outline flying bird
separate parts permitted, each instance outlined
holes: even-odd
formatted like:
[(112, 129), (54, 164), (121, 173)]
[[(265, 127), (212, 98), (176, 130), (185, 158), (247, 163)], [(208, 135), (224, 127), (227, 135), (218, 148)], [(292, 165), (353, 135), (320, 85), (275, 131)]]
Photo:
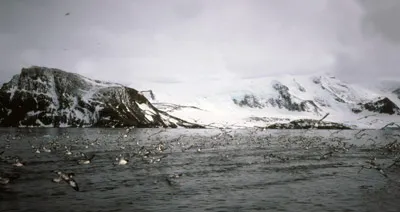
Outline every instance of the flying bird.
[(79, 191), (79, 189), (78, 185), (74, 179), (73, 178), (74, 174), (72, 173), (70, 173), (66, 174), (60, 171), (54, 171), (58, 176), (57, 178), (53, 178), (52, 181), (52, 182), (57, 183), (61, 183), (59, 182), (63, 181), (69, 184), (75, 191)]
[(68, 12), (64, 15), (67, 16), (71, 14)]

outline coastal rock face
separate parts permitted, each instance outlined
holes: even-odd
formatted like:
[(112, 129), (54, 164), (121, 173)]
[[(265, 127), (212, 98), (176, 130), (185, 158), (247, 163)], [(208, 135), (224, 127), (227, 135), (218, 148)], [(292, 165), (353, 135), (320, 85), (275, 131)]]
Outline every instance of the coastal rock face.
[(15, 76), (7, 83), (3, 84), (0, 90), (0, 126), (4, 127), (37, 126), (60, 127), (122, 127), (126, 126), (147, 127), (203, 127), (196, 124), (190, 123), (173, 116), (156, 108), (140, 93), (135, 89), (123, 86), (118, 84), (93, 80), (74, 73), (69, 73), (61, 70), (35, 66), (22, 69), (21, 73)]

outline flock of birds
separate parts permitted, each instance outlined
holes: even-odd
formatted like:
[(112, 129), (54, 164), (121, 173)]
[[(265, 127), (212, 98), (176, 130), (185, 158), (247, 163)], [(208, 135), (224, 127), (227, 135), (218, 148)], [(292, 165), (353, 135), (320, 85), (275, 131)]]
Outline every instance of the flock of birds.
[[(76, 161), (76, 165), (87, 165), (92, 163), (96, 156), (95, 150), (91, 154), (85, 153), (84, 150), (90, 150), (96, 147), (100, 149), (107, 149), (110, 144), (115, 144), (120, 153), (110, 160), (114, 166), (123, 166), (128, 164), (131, 159), (135, 157), (148, 164), (153, 164), (159, 162), (168, 155), (162, 153), (167, 149), (166, 142), (161, 141), (155, 144), (149, 146), (143, 145), (139, 145), (139, 141), (136, 141), (136, 145), (130, 145), (128, 141), (133, 141), (130, 135), (132, 128), (126, 128), (124, 133), (120, 133), (116, 139), (113, 139), (111, 134), (104, 135), (104, 138), (97, 138), (93, 140), (80, 137), (71, 140), (68, 134), (55, 137), (47, 141), (42, 141), (37, 145), (30, 141), (27, 142), (30, 146), (35, 157), (39, 157), (44, 154), (53, 154), (61, 156), (67, 160)], [(12, 143), (22, 139), (23, 134), (16, 135), (8, 134), (4, 139), (0, 141), (0, 187), (16, 180), (21, 177), (17, 170), (22, 169), (29, 164), (20, 157), (12, 154)], [(79, 187), (74, 178), (75, 174), (63, 172), (58, 170), (53, 170), (57, 177), (53, 178), (51, 182), (58, 183), (67, 182), (74, 190), (79, 191)], [(151, 140), (153, 136), (159, 135), (167, 129), (163, 129), (155, 133), (149, 133), (144, 140)], [(178, 178), (183, 175), (180, 173), (176, 174), (171, 174), (166, 180), (167, 184), (171, 184), (171, 179)], [(15, 172), (11, 173), (5, 173), (1, 168), (3, 165), (13, 167)], [(180, 146), (179, 140), (184, 136), (179, 137), (171, 140), (169, 147), (174, 146), (173, 142), (177, 142)], [(181, 151), (185, 151), (190, 149), (194, 146), (186, 146), (182, 145)], [(70, 139), (70, 143), (56, 141), (66, 139)], [(111, 140), (115, 142), (102, 142), (105, 140)], [(34, 140), (39, 140), (39, 138), (33, 136)], [(197, 152), (202, 151), (198, 147)], [(27, 132), (32, 133), (32, 129)], [(162, 140), (160, 137), (156, 139)]]
[[(267, 150), (270, 145), (278, 145), (282, 148), (290, 149), (294, 147), (302, 149), (305, 151), (313, 150), (316, 160), (325, 160), (330, 158), (337, 154), (342, 154), (357, 147), (346, 140), (352, 140), (350, 138), (335, 136), (343, 130), (338, 130), (330, 131), (330, 136), (305, 135), (308, 131), (304, 131), (304, 135), (290, 135), (282, 131), (281, 135), (273, 135), (264, 129), (258, 129), (254, 128), (249, 130), (241, 131), (222, 129), (215, 134), (206, 136), (193, 133), (180, 134), (178, 137), (163, 135), (160, 134), (168, 133), (168, 129), (162, 129), (154, 133), (154, 130), (149, 130), (145, 137), (141, 139), (132, 139), (136, 136), (132, 128), (126, 128), (124, 132), (119, 132), (113, 142), (118, 150), (114, 158), (110, 158), (110, 162), (115, 166), (123, 166), (129, 164), (133, 158), (135, 158), (148, 164), (153, 164), (159, 162), (168, 156), (166, 150), (183, 152), (190, 151), (194, 153), (198, 153), (204, 150), (211, 151), (217, 151), (221, 148), (244, 144), (255, 145), (261, 149), (265, 149), (266, 152), (261, 159), (266, 163), (294, 161), (296, 157), (278, 152), (272, 152)], [(88, 154), (88, 150), (92, 147), (97, 147), (101, 148), (108, 144), (104, 140), (114, 140), (111, 138), (99, 139), (100, 137), (93, 140), (81, 138), (70, 139), (70, 143), (62, 142), (57, 142), (57, 139), (69, 139), (69, 135), (65, 134), (61, 137), (56, 137), (45, 142), (40, 142), (37, 144), (33, 141), (28, 142), (34, 154), (38, 157), (42, 154), (55, 154), (63, 156), (67, 160), (76, 162), (76, 165), (86, 165), (91, 164), (96, 157), (95, 150)], [(3, 140), (0, 140), (0, 168), (0, 187), (8, 184), (17, 180), (20, 176), (19, 170), (30, 164), (25, 162), (18, 156), (12, 155), (12, 148), (13, 142), (17, 142), (24, 134), (15, 135), (11, 134), (3, 136)], [(393, 157), (393, 163), (385, 168), (376, 162), (376, 157), (372, 157), (361, 166), (359, 173), (363, 169), (375, 169), (384, 176), (388, 177), (385, 170), (400, 165), (400, 144), (395, 140), (388, 144), (378, 148), (382, 154), (386, 154)], [(55, 176), (50, 180), (55, 183), (65, 183), (78, 192), (80, 189), (75, 179), (75, 174), (58, 170), (53, 170)], [(372, 142), (371, 148), (375, 148), (376, 138), (369, 136), (365, 130), (361, 130), (354, 134), (354, 138)], [(179, 178), (184, 175), (181, 173), (174, 173), (164, 179), (169, 185), (173, 185), (174, 179)], [(5, 166), (13, 166), (13, 173), (6, 173)], [(386, 139), (394, 139), (400, 135), (394, 134)], [(135, 141), (135, 145), (127, 145), (127, 141)], [(32, 137), (37, 140), (41, 138)], [(152, 143), (147, 141), (157, 141)], [(110, 137), (110, 134), (104, 136)]]

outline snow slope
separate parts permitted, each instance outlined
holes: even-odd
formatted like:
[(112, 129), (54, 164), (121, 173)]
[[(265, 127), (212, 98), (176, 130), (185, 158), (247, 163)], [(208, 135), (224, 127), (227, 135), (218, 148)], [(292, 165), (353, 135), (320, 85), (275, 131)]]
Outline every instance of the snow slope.
[[(153, 102), (160, 103), (173, 103), (177, 105), (197, 107), (201, 109), (190, 107), (181, 107), (170, 112), (175, 116), (203, 124), (216, 126), (247, 127), (268, 125), (274, 123), (286, 123), (292, 120), (306, 118), (319, 119), (327, 113), (331, 114), (325, 120), (342, 123), (357, 128), (380, 128), (391, 122), (400, 122), (400, 116), (396, 114), (391, 115), (367, 110), (365, 104), (377, 101), (384, 96), (397, 105), (400, 105), (400, 99), (391, 90), (345, 83), (331, 75), (302, 75), (298, 76), (282, 75), (255, 79), (230, 79), (230, 83), (222, 83), (220, 87), (214, 85), (215, 92), (210, 92), (210, 88), (205, 92), (196, 91), (192, 96), (186, 95), (184, 99), (179, 100), (162, 90), (153, 89), (157, 97)], [(175, 92), (180, 91), (176, 87)], [(167, 110), (165, 107), (160, 109)]]

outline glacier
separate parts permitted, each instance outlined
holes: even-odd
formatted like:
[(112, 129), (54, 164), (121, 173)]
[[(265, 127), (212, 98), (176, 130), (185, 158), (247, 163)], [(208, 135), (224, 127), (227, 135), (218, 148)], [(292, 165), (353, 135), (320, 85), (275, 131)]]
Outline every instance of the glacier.
[(330, 74), (324, 73), (309, 75), (281, 75), (250, 79), (229, 79), (231, 83), (225, 83), (219, 88), (215, 86), (215, 92), (210, 92), (211, 87), (202, 93), (198, 92), (192, 95), (187, 95), (181, 99), (174, 98), (171, 93), (166, 93), (164, 89), (151, 89), (158, 98), (150, 100), (154, 106), (167, 111), (172, 115), (204, 125), (208, 126), (237, 128), (244, 127), (263, 127), (279, 123), (288, 123), (295, 120), (304, 119), (312, 119), (317, 120), (329, 113), (325, 121), (340, 123), (352, 128), (367, 129), (379, 129), (390, 123), (400, 123), (399, 97), (400, 83), (385, 89), (381, 86), (369, 86), (347, 83)]

